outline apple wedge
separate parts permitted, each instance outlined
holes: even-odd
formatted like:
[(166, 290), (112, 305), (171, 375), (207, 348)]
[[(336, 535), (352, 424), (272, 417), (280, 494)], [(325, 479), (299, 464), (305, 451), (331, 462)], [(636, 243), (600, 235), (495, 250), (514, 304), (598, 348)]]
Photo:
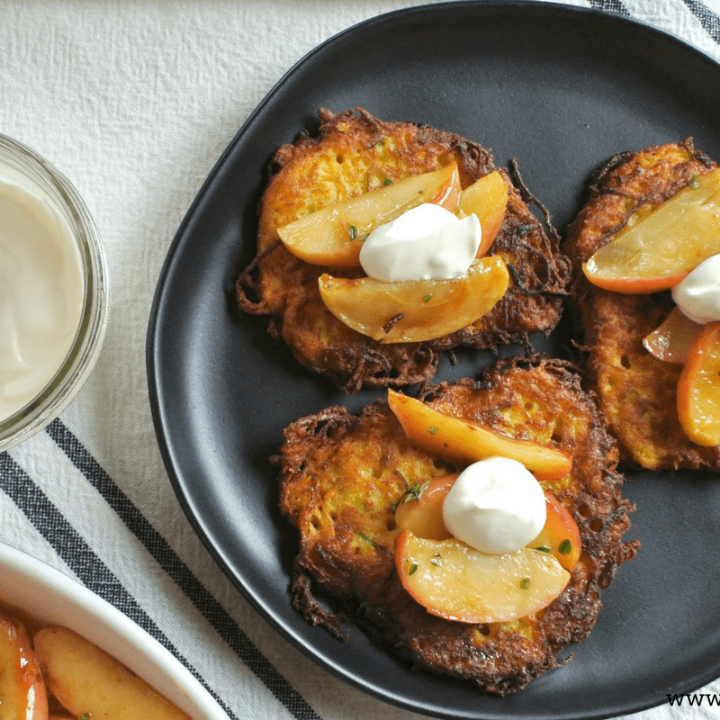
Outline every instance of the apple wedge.
[(445, 280), (429, 280), (394, 282), (386, 282), (367, 277), (355, 279), (336, 278), (324, 273), (319, 279), (319, 288), (323, 301), (332, 314), (349, 327), (382, 343), (419, 342), (442, 337), (468, 326), (490, 311), (505, 293), (509, 284), (509, 275), (506, 264), (501, 258), (493, 256), (475, 260), (464, 277)]
[(508, 184), (498, 171), (494, 171), (480, 178), (460, 193), (458, 209), (462, 214), (469, 215), (474, 213), (480, 221), (482, 236), (481, 242), (476, 257), (484, 256), (492, 244), (502, 225), (506, 210), (508, 199)]
[(720, 322), (707, 323), (690, 348), (678, 382), (677, 397), (678, 418), (683, 429), (692, 442), (702, 446), (712, 447), (720, 444)]
[(720, 168), (694, 178), (690, 185), (657, 207), (643, 218), (615, 234), (608, 243), (596, 251), (583, 266), (583, 271), (590, 282), (602, 288), (620, 293), (647, 294), (671, 288), (708, 257), (720, 252)]
[(418, 537), (437, 540), (447, 539), (453, 537), (443, 522), (442, 507), (444, 500), (458, 476), (458, 472), (437, 477), (418, 488), (412, 489), (401, 499), (395, 511), (395, 522), (399, 530), (408, 530)]
[(388, 405), (399, 420), (406, 435), (415, 443), (429, 451), (453, 460), (470, 463), (493, 456), (507, 457), (521, 462), (540, 480), (550, 480), (562, 478), (572, 470), (572, 457), (563, 451), (526, 440), (515, 439), (474, 423), (441, 412), (420, 401), (393, 390), (388, 389)]
[(552, 554), (565, 569), (571, 572), (577, 563), (582, 549), (580, 533), (577, 524), (571, 514), (552, 492), (545, 491), (545, 497), (547, 509), (545, 525), (539, 535), (527, 546), (535, 549)]
[(0, 717), (4, 720), (48, 720), (48, 708), (47, 695), (40, 668), (34, 654), (24, 626), (13, 619), (0, 616)]
[(396, 538), (395, 558), (398, 575), (405, 590), (431, 614), (450, 620), (467, 623), (505, 622), (527, 616), (544, 608), (563, 592), (571, 576), (551, 554), (528, 548), (501, 555), (488, 555), (473, 549), (456, 539), (432, 540), (417, 537), (408, 530), (402, 530)]
[(359, 254), (363, 238), (374, 229), (395, 219), (405, 212), (425, 202), (439, 205), (455, 213), (461, 191), (460, 180), (457, 165), (454, 161), (448, 165), (436, 171), (408, 177), (378, 189), (318, 210), (278, 229), (280, 239), (289, 251), (307, 263), (333, 267), (359, 267)]
[[(442, 517), (442, 504), (459, 474), (455, 473), (437, 477), (417, 488), (412, 489), (402, 498), (395, 511), (395, 522), (399, 531), (407, 530), (417, 537), (432, 540), (450, 539), (452, 535), (444, 525)], [(571, 514), (552, 492), (545, 490), (546, 511), (545, 525), (539, 535), (526, 547), (552, 554), (566, 570), (572, 571), (580, 557), (582, 546), (579, 528)]]
[(677, 364), (684, 364), (690, 347), (702, 330), (703, 326), (686, 317), (676, 306), (659, 327), (643, 339), (643, 344), (650, 354), (662, 361)]
[(68, 629), (60, 627), (42, 628), (34, 637), (35, 650), (49, 689), (62, 705), (75, 717), (108, 718), (115, 720), (137, 720), (141, 718), (151, 718), (155, 720), (190, 720), (188, 716), (151, 688), (146, 683), (92, 643)]

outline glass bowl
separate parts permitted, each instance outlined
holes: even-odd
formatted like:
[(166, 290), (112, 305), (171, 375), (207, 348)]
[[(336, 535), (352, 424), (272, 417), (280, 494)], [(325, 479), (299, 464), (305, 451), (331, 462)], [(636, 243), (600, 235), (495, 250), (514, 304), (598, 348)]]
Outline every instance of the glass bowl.
[[(96, 362), (105, 333), (108, 307), (108, 282), (104, 256), (98, 232), (83, 201), (71, 183), (48, 162), (26, 146), (0, 134), (0, 182), (7, 186), (16, 185), (25, 196), (30, 195), (39, 200), (45, 210), (65, 228), (65, 234), (71, 237), (78, 253), (84, 286), (77, 328), (69, 350), (48, 381), (22, 406), (0, 415), (0, 451), (4, 451), (42, 429), (60, 414), (77, 394)], [(8, 381), (0, 375), (0, 383)]]

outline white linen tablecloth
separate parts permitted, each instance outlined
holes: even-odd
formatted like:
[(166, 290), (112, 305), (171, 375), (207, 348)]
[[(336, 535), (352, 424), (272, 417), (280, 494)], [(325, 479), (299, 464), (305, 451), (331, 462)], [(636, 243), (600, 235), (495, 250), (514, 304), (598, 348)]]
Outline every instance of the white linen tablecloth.
[[(0, 540), (23, 550), (78, 579), (150, 629), (189, 663), (233, 719), (409, 720), (418, 716), (385, 704), (343, 684), (313, 664), (262, 620), (213, 562), (188, 523), (173, 492), (157, 448), (148, 399), (145, 358), (147, 324), (157, 277), (175, 232), (214, 163), (253, 109), (291, 66), (322, 41), (366, 18), (419, 3), (399, 0), (0, 0), (0, 131), (43, 154), (75, 184), (88, 205), (103, 238), (110, 276), (110, 316), (105, 343), (95, 370), (76, 400), (49, 428), (0, 456)], [(720, 61), (720, 0), (575, 0), (573, 4), (624, 14), (676, 34)], [(718, 706), (671, 707), (665, 703), (632, 717), (644, 720), (720, 717)], [(720, 680), (698, 692), (720, 695)]]

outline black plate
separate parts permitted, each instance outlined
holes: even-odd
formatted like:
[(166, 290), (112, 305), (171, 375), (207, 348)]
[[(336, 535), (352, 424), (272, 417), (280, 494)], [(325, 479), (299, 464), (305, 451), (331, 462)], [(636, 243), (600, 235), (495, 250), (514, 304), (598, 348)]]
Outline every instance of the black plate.
[[(526, 185), (547, 205), (560, 229), (575, 215), (589, 173), (616, 152), (695, 136), (697, 147), (720, 159), (720, 68), (711, 59), (670, 36), (618, 16), (547, 3), (459, 2), (409, 9), (371, 19), (325, 42), (292, 69), (253, 113), (219, 161), (179, 229), (160, 278), (148, 337), (148, 366), (152, 408), (160, 445), (172, 482), (192, 524), (223, 569), (270, 623), (328, 671), (381, 699), (416, 712), (448, 718), (584, 718), (613, 716), (666, 702), (666, 693), (689, 692), (720, 676), (720, 595), (714, 586), (720, 561), (720, 483), (711, 477), (642, 474), (629, 479), (625, 493), (639, 506), (630, 535), (644, 543), (637, 560), (622, 568), (613, 586), (603, 596), (605, 607), (589, 640), (575, 647), (573, 662), (536, 680), (526, 690), (505, 699), (482, 696), (467, 685), (411, 671), (374, 647), (355, 627), (344, 645), (306, 624), (290, 606), (287, 583), (298, 540), (277, 512), (276, 474), (267, 461), (282, 441), (282, 430), (290, 421), (339, 402), (355, 410), (381, 393), (370, 391), (347, 398), (297, 365), (286, 348), (266, 335), (266, 320), (237, 313), (231, 291), (237, 272), (254, 255), (257, 202), (264, 185), (267, 162), (278, 145), (293, 140), (300, 129), (317, 127), (316, 107), (339, 111), (360, 105), (384, 120), (411, 120), (454, 131), (492, 148), (498, 164), (517, 156)], [(442, 362), (439, 378), (455, 379), (476, 372), (489, 358), (462, 352), (457, 366)]]

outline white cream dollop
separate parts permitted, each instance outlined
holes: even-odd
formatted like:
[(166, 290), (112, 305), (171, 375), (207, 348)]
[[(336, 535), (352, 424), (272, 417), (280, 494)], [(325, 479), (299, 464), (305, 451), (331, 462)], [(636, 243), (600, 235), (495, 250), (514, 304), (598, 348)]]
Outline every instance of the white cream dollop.
[(704, 324), (715, 321), (720, 321), (720, 254), (716, 254), (702, 262), (679, 283), (672, 288), (672, 296), (676, 304), (685, 316), (697, 323)]
[(443, 520), (448, 531), (458, 539), (482, 552), (490, 554), (501, 554), (515, 551), (525, 546), (537, 536), (545, 525), (547, 511), (544, 493), (536, 478), (518, 461), (502, 457), (490, 457), (471, 465), (460, 474), (443, 502)]
[(479, 248), (481, 237), (480, 221), (474, 213), (460, 220), (455, 214), (436, 204), (424, 203), (404, 213), (396, 219), (373, 230), (365, 241), (360, 252), (360, 264), (369, 277), (388, 282), (435, 279), (439, 280), (460, 277), (466, 274)]

